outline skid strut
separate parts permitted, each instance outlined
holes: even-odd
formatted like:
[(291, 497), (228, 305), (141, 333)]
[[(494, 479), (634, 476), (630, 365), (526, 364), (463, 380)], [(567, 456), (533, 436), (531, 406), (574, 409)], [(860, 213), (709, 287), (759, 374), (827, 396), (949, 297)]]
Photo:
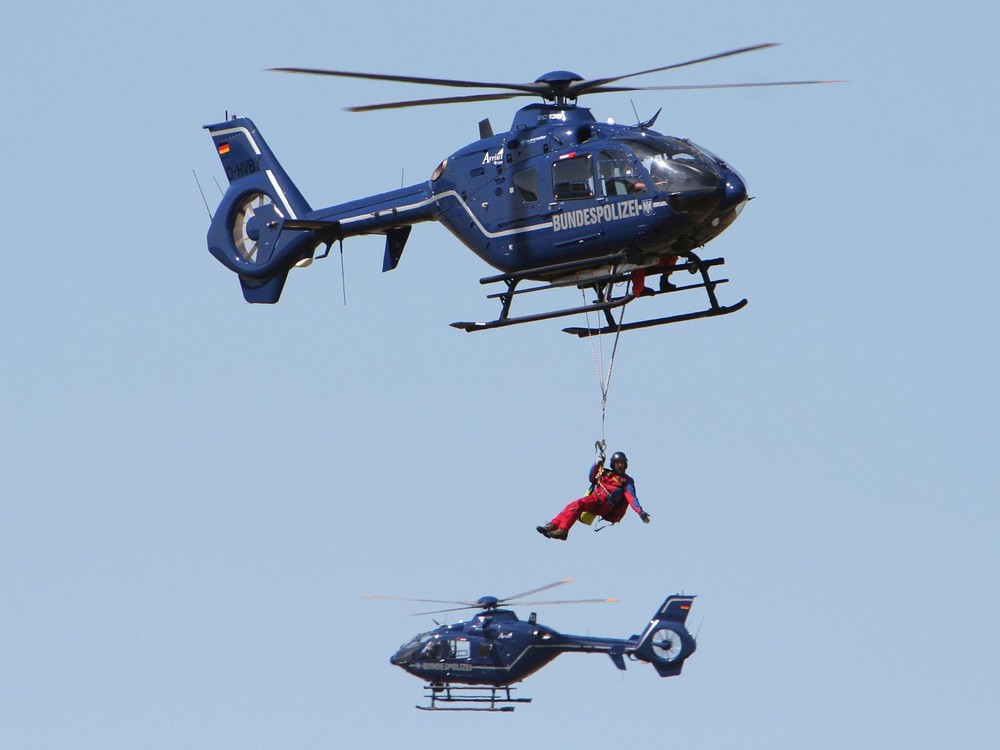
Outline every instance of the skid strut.
[(701, 275), (701, 283), (665, 287), (656, 292), (649, 288), (643, 293), (642, 297), (652, 297), (695, 289), (705, 289), (710, 305), (707, 309), (616, 325), (609, 317), (609, 325), (601, 328), (575, 327), (564, 328), (563, 331), (582, 338), (650, 327), (729, 314), (737, 311), (746, 306), (747, 302), (745, 298), (732, 305), (724, 306), (719, 304), (715, 289), (718, 284), (728, 283), (728, 279), (713, 280), (709, 274), (709, 268), (724, 264), (723, 257), (703, 261), (692, 253), (686, 263), (675, 267), (672, 271), (687, 270), (692, 274), (697, 273)]

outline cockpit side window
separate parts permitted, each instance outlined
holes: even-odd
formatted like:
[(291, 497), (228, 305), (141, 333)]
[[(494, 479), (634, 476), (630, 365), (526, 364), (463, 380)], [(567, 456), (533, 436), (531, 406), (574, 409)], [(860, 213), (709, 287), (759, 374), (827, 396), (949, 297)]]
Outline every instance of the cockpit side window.
[(571, 200), (592, 198), (594, 194), (594, 177), (590, 154), (578, 156), (573, 155), (561, 158), (553, 164), (553, 190), (555, 200)]

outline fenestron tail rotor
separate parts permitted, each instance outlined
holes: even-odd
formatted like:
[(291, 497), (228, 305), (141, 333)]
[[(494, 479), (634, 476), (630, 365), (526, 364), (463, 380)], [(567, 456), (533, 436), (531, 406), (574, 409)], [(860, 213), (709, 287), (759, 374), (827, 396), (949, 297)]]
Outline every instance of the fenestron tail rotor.
[(674, 661), (680, 655), (683, 648), (683, 643), (680, 635), (675, 631), (670, 628), (663, 628), (653, 634), (650, 643), (653, 651), (656, 656), (666, 661)]
[(254, 221), (255, 211), (274, 202), (267, 194), (257, 192), (246, 195), (242, 198), (236, 208), (234, 216), (232, 230), (233, 242), (238, 252), (249, 262), (256, 262), (256, 257), (259, 246), (259, 233)]
[(728, 83), (720, 84), (642, 87), (610, 85), (626, 79), (680, 68), (777, 46), (775, 43), (763, 43), (726, 51), (681, 62), (611, 77), (588, 79), (568, 71), (555, 71), (548, 73), (529, 83), (492, 82), (387, 74), (295, 67), (278, 67), (268, 69), (273, 71), (402, 83), (460, 88), (484, 88), (497, 90), (491, 93), (397, 101), (348, 107), (349, 111), (358, 112), (432, 105), (488, 101), (530, 96), (537, 96), (560, 105), (575, 100), (583, 94), (659, 90), (682, 90), (818, 84), (837, 82), (824, 80)]

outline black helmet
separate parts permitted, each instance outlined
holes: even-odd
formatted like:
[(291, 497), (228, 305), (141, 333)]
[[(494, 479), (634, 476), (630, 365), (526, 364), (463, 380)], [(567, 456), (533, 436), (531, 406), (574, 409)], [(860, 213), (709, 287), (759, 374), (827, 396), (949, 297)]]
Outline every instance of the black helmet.
[(618, 451), (611, 456), (610, 463), (613, 468), (615, 461), (623, 461), (627, 468), (628, 460), (626, 455), (622, 452)]

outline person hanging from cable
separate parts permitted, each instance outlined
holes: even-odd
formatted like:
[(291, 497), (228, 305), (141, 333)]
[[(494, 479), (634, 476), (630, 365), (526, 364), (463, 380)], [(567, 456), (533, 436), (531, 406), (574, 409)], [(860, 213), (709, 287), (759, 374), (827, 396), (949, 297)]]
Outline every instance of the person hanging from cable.
[(594, 464), (590, 471), (591, 488), (587, 495), (571, 502), (555, 517), (547, 524), (537, 527), (537, 531), (549, 539), (567, 540), (570, 527), (586, 512), (612, 523), (617, 523), (623, 518), (629, 505), (637, 513), (645, 525), (650, 522), (650, 515), (643, 510), (637, 497), (634, 480), (626, 472), (628, 461), (624, 452), (615, 452), (611, 458), (611, 470), (605, 469), (603, 457)]

